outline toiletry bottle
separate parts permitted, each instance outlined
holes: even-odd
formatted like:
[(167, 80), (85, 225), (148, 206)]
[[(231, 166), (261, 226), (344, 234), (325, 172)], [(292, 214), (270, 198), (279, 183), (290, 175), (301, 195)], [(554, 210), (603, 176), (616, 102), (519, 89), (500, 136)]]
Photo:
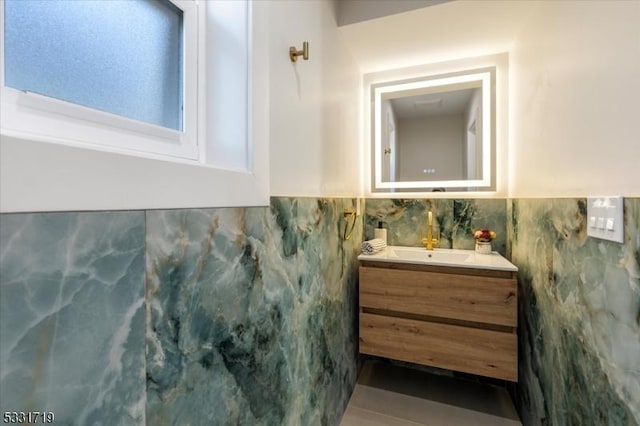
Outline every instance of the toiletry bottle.
[(382, 239), (386, 244), (387, 242), (387, 229), (383, 228), (384, 222), (380, 221), (378, 223), (378, 227), (374, 229), (374, 238), (378, 239)]

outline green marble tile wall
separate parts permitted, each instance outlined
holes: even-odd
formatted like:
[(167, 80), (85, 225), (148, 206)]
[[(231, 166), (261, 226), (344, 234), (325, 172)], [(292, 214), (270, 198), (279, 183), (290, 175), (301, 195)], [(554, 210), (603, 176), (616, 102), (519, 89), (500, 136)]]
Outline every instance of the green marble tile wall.
[(493, 248), (510, 257), (519, 268), (520, 324), (519, 409), (524, 425), (639, 425), (640, 417), (640, 199), (625, 199), (625, 243), (621, 245), (586, 237), (584, 199), (444, 200), (367, 199), (364, 219), (349, 242), (340, 241), (344, 228), (343, 208), (353, 205), (352, 199), (273, 198), (269, 208), (183, 210), (129, 212), (0, 214), (0, 411), (53, 410), (59, 423), (72, 425), (279, 424), (337, 425), (355, 380), (357, 348), (356, 323), (357, 254), (363, 237), (371, 238), (378, 219), (388, 223), (390, 244), (415, 245), (426, 224), (426, 211), (432, 209), (442, 229), (444, 247), (472, 248), (472, 230), (487, 226), (499, 234)]
[(349, 241), (343, 241), (344, 208), (353, 206), (353, 200), (272, 198), (271, 208), (151, 211), (147, 213), (147, 425), (338, 425), (356, 380), (356, 293), (357, 261), (362, 223)]
[(182, 210), (128, 212), (0, 214), (0, 411), (52, 411), (58, 425), (280, 425), (284, 424), (337, 425), (355, 383), (357, 350), (356, 325), (357, 256), (362, 238), (362, 222), (359, 218), (352, 238), (345, 242), (343, 209), (354, 205), (351, 199), (275, 198), (269, 208)]
[(0, 412), (22, 412), (29, 416), (23, 424), (40, 424), (45, 422), (28, 414), (35, 411), (53, 413), (55, 424), (70, 425), (137, 425), (145, 423), (145, 395), (144, 226), (144, 212), (101, 212), (97, 213), (49, 213), (0, 215)]
[(379, 221), (383, 221), (387, 230), (388, 245), (415, 246), (420, 246), (420, 239), (426, 235), (427, 219), (428, 211), (432, 211), (435, 223), (440, 226), (440, 248), (473, 249), (475, 242), (473, 238), (473, 231), (483, 228), (488, 228), (496, 232), (497, 236), (492, 245), (494, 250), (506, 256), (508, 251), (507, 224), (507, 201), (503, 199), (454, 200), (450, 199), (368, 199), (366, 203), (365, 226), (364, 235), (365, 239), (373, 239), (374, 229)]
[(520, 199), (511, 201), (512, 262), (518, 266), (520, 311), (519, 326), (520, 411), (524, 425), (640, 425), (640, 199), (625, 199), (625, 242), (622, 244), (586, 237), (586, 199)]

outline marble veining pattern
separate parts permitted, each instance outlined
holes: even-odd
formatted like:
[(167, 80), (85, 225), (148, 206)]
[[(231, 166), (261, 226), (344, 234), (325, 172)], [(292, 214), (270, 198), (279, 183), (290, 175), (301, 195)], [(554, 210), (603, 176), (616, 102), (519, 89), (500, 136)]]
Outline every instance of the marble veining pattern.
[(521, 416), (525, 425), (640, 425), (640, 267), (640, 199), (625, 199), (625, 244), (619, 244), (586, 236), (586, 204), (584, 199), (552, 199), (548, 200), (513, 200), (511, 222), (513, 261), (519, 268), (520, 330), (520, 374)]
[(460, 200), (446, 199), (367, 199), (366, 204), (366, 214), (364, 235), (365, 239), (373, 238), (374, 230), (380, 220), (385, 222), (388, 229), (388, 241), (389, 245), (412, 246), (420, 246), (420, 239), (426, 235), (426, 227), (427, 211), (433, 211), (434, 221), (440, 227), (440, 247), (444, 248), (467, 249), (473, 249), (475, 242), (473, 238), (473, 232), (478, 229), (486, 227), (496, 231), (497, 237), (493, 243), (493, 249), (506, 257), (507, 253), (507, 240), (506, 216), (507, 205), (506, 200), (479, 199), (475, 200), (469, 199)]
[(342, 241), (344, 222), (342, 210), (353, 205), (353, 200), (272, 198), (271, 208), (153, 211), (147, 212), (147, 359), (148, 425), (227, 425), (231, 424), (264, 425), (337, 425), (355, 383), (357, 344), (355, 333), (356, 309), (356, 269), (362, 223), (349, 241)]
[(625, 244), (608, 242), (586, 237), (584, 199), (508, 200), (367, 200), (364, 223), (359, 219), (352, 239), (342, 243), (343, 209), (354, 205), (351, 199), (273, 198), (270, 208), (219, 209), (127, 212), (0, 214), (0, 410), (54, 410), (58, 424), (132, 425), (243, 424), (260, 425), (337, 424), (354, 384), (357, 349), (356, 323), (356, 257), (363, 237), (371, 238), (377, 220), (388, 222), (390, 244), (418, 246), (416, 233), (424, 232), (426, 211), (432, 209), (442, 229), (444, 247), (471, 248), (473, 230), (484, 225), (499, 232), (494, 247), (519, 267), (520, 412), (524, 425), (639, 425), (640, 421), (640, 199), (625, 199)]
[(140, 425), (145, 423), (144, 348), (144, 212), (109, 212), (105, 213), (62, 213), (6, 214), (0, 216), (0, 411), (52, 411), (57, 425)]

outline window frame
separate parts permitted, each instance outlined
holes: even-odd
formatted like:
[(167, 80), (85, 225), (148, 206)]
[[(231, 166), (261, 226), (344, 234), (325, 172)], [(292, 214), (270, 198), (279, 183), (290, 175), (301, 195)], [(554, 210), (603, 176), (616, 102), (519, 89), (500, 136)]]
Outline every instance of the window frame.
[[(247, 12), (247, 39), (248, 71), (246, 80), (248, 100), (245, 128), (246, 136), (245, 146), (246, 166), (240, 169), (229, 164), (210, 164), (203, 155), (197, 160), (190, 160), (164, 155), (123, 150), (92, 144), (84, 144), (48, 136), (12, 132), (0, 126), (0, 212), (77, 211), (269, 206), (270, 201), (269, 150), (270, 29), (269, 16), (271, 7), (269, 3), (246, 0)], [(197, 93), (198, 97), (198, 142), (203, 151), (223, 152), (226, 148), (224, 142), (200, 133), (206, 126), (200, 115), (204, 117), (207, 104), (205, 89), (208, 75), (203, 71), (206, 57), (199, 56), (198, 63)], [(208, 56), (218, 46), (202, 46), (210, 21), (200, 20), (198, 30), (198, 48)], [(202, 16), (207, 7), (215, 7), (217, 1), (188, 0), (198, 5), (198, 16)], [(122, 132), (114, 131), (113, 135), (121, 136)]]
[(198, 160), (200, 152), (198, 145), (197, 122), (198, 92), (198, 4), (192, 0), (167, 0), (183, 12), (182, 32), (183, 104), (183, 131), (171, 129), (39, 94), (17, 90), (17, 89), (5, 86), (4, 30), (5, 0), (0, 2), (0, 31), (2, 38), (0, 45), (0, 88), (2, 96), (1, 111), (2, 130), (5, 134), (32, 139), (41, 138), (72, 146), (82, 146), (110, 151), (154, 156), (158, 155), (189, 160)]

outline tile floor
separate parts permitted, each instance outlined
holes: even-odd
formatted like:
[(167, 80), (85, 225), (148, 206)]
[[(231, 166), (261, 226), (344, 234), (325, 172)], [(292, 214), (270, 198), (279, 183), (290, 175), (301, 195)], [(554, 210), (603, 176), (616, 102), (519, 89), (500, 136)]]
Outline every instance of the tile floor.
[(367, 360), (362, 369), (355, 388), (341, 422), (341, 426), (416, 426), (420, 425), (437, 426), (522, 426), (509, 395), (505, 389), (495, 386), (476, 383), (383, 363), (373, 360)]

